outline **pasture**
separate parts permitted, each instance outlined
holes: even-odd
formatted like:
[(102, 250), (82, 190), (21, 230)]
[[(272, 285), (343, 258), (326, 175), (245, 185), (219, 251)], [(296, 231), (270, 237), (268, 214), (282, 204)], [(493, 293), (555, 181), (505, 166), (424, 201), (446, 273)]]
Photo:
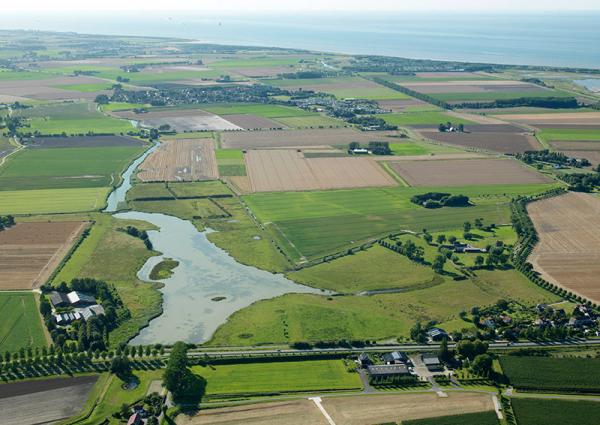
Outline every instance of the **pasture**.
[(287, 274), (288, 278), (300, 283), (310, 286), (334, 291), (340, 293), (355, 293), (363, 291), (389, 289), (416, 289), (430, 285), (434, 285), (442, 281), (442, 277), (437, 277), (431, 268), (413, 262), (407, 258), (381, 246), (376, 245), (369, 249), (328, 262)]
[[(298, 260), (302, 257), (315, 258), (337, 250), (358, 246), (365, 241), (403, 230), (421, 231), (424, 227), (431, 231), (439, 231), (461, 227), (464, 221), (482, 217), (486, 222), (500, 224), (510, 222), (508, 204), (511, 196), (530, 194), (545, 190), (550, 185), (522, 185), (514, 186), (495, 185), (491, 186), (411, 188), (407, 187), (301, 192), (267, 193), (248, 195), (244, 199), (256, 215), (266, 226), (290, 256)], [(470, 196), (475, 206), (464, 208), (444, 208), (436, 210), (428, 210), (411, 203), (410, 196), (429, 191), (438, 191)]]
[(346, 366), (342, 360), (312, 360), (310, 361), (294, 361), (214, 365), (206, 366), (192, 366), (192, 372), (205, 378), (207, 382), (205, 396), (209, 398), (238, 397), (242, 394), (246, 396), (254, 396), (277, 393), (284, 393), (337, 390), (348, 390), (361, 389), (362, 385), (359, 376), (356, 372), (349, 372)]
[(31, 348), (47, 346), (47, 342), (40, 313), (35, 298), (39, 296), (31, 292), (0, 292), (0, 312), (2, 319), (0, 326), (0, 351), (3, 352), (9, 351), (16, 352), (23, 348)]
[(432, 127), (436, 127), (441, 123), (451, 122), (456, 125), (461, 124), (471, 124), (471, 121), (451, 115), (447, 113), (439, 111), (421, 111), (419, 112), (409, 112), (386, 114), (379, 116), (382, 118), (389, 124), (393, 125), (402, 126), (425, 125), (431, 125)]
[(553, 180), (539, 173), (532, 168), (524, 166), (516, 160), (508, 159), (459, 159), (453, 160), (402, 161), (390, 163), (390, 167), (397, 173), (411, 186), (446, 186), (491, 185), (499, 184), (503, 185), (536, 184), (549, 183)]
[(72, 137), (36, 137), (23, 142), (28, 148), (70, 148), (93, 147), (140, 147), (146, 144), (144, 141), (132, 137), (124, 136), (74, 136)]
[(304, 158), (301, 153), (294, 150), (252, 150), (247, 152), (245, 157), (248, 174), (253, 192), (261, 192), (313, 190), (365, 187), (394, 186), (397, 184), (377, 163), (368, 158), (363, 157), (313, 158)]
[(0, 232), (0, 266), (3, 271), (0, 277), (0, 289), (5, 290), (28, 289), (37, 288), (44, 284), (69, 251), (74, 243), (88, 224), (80, 221), (60, 222), (47, 222), (30, 222), (18, 223), (10, 228)]
[(106, 199), (112, 188), (106, 187), (89, 187), (87, 188), (58, 189), (4, 191), (0, 192), (0, 214), (13, 214), (17, 215), (28, 214), (38, 214), (61, 213), (92, 211), (96, 211), (103, 208), (106, 204)]
[(142, 153), (144, 148), (141, 144), (136, 146), (94, 147), (51, 149), (38, 148), (32, 149), (24, 149), (12, 156), (0, 170), (0, 185), (3, 191), (29, 189), (55, 189), (104, 187), (118, 185), (121, 179), (120, 175), (130, 162)]
[(289, 343), (301, 341), (316, 342), (326, 340), (385, 340), (398, 338), (402, 340), (409, 338), (411, 328), (417, 320), (424, 322), (436, 320), (441, 328), (451, 331), (472, 327), (472, 323), (460, 320), (459, 313), (474, 306), (489, 305), (502, 298), (515, 300), (529, 306), (544, 303), (556, 302), (558, 298), (533, 284), (515, 270), (497, 271), (477, 271), (477, 277), (458, 282), (444, 276), (439, 283), (400, 293), (391, 293), (368, 296), (348, 296), (334, 297), (300, 294), (290, 294), (256, 303), (233, 314), (228, 321), (218, 329), (208, 344), (212, 346), (230, 345), (235, 346), (244, 346), (267, 343)]
[(501, 153), (517, 153), (532, 150), (538, 150), (542, 147), (538, 142), (535, 137), (521, 133), (491, 132), (473, 132), (469, 133), (453, 132), (440, 132), (436, 130), (421, 130), (418, 132), (425, 137), (436, 141), (478, 150), (484, 150)]
[(148, 155), (139, 168), (138, 176), (143, 182), (160, 181), (184, 181), (213, 180), (218, 178), (217, 162), (214, 151), (214, 141), (210, 139), (178, 139), (163, 141), (157, 150)]
[(559, 399), (547, 400), (532, 398), (513, 397), (511, 400), (512, 407), (519, 425), (596, 425), (600, 414), (600, 403), (594, 401), (558, 400)]
[(571, 141), (575, 142), (580, 141), (595, 141), (600, 142), (600, 127), (590, 126), (588, 129), (580, 127), (574, 128), (543, 128), (535, 133), (543, 142), (562, 141)]
[(319, 129), (297, 130), (269, 131), (235, 132), (229, 132), (221, 134), (221, 144), (222, 148), (231, 149), (250, 149), (270, 147), (274, 148), (279, 147), (283, 148), (309, 146), (319, 146), (342, 145), (346, 146), (351, 142), (367, 143), (370, 141), (394, 141), (388, 137), (397, 134), (394, 132), (377, 132), (374, 134), (371, 132), (361, 132), (351, 128), (340, 128), (338, 129)]
[(245, 164), (243, 151), (239, 150), (228, 150), (220, 149), (215, 151), (218, 168), (219, 176), (245, 176), (247, 173)]
[(540, 272), (545, 279), (566, 289), (596, 302), (600, 302), (600, 288), (597, 283), (597, 277), (600, 273), (600, 222), (600, 199), (593, 195), (583, 193), (571, 192), (560, 196), (534, 202), (528, 205), (528, 211), (539, 236), (539, 242), (535, 247), (529, 259), (535, 269)]
[(596, 393), (600, 392), (600, 359), (594, 358), (561, 358), (539, 357), (507, 356), (500, 356), (500, 363), (503, 372), (512, 386), (520, 390), (533, 391), (564, 392), (589, 392)]
[(331, 94), (338, 98), (358, 98), (378, 100), (411, 99), (405, 94), (380, 85), (369, 80), (360, 77), (344, 76), (339, 77), (308, 79), (287, 79), (269, 80), (269, 84), (289, 90), (311, 90)]

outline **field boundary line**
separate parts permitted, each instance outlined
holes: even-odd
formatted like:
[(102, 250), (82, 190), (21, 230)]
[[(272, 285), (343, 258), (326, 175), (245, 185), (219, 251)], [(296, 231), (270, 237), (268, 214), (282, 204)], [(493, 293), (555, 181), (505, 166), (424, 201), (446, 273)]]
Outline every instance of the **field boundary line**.
[(330, 425), (336, 425), (336, 424), (328, 413), (322, 405), (322, 401), (321, 397), (312, 397), (308, 399), (312, 401), (313, 401), (316, 406), (321, 412), (327, 421)]

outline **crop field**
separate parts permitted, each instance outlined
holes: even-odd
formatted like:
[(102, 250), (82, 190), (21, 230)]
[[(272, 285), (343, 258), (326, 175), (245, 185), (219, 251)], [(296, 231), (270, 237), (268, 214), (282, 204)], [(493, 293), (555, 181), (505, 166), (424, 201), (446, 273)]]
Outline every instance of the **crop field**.
[[(110, 91), (103, 90), (108, 84), (104, 81), (97, 78), (84, 76), (62, 76), (54, 75), (38, 72), (26, 73), (28, 72), (18, 72), (12, 73), (0, 72), (0, 96), (13, 96), (23, 100), (33, 99), (38, 100), (73, 100), (86, 99), (93, 100), (97, 94), (104, 93), (110, 93)], [(95, 89), (91, 91), (80, 91), (78, 88), (92, 84)], [(15, 78), (3, 78), (2, 76), (9, 74)]]
[(570, 157), (579, 158), (586, 158), (594, 166), (600, 165), (600, 143), (596, 142), (580, 142), (574, 141), (572, 142), (560, 141), (558, 142), (550, 142), (550, 146), (555, 150), (564, 154)]
[(362, 386), (359, 375), (355, 372), (349, 372), (342, 360), (317, 360), (313, 361), (295, 361), (238, 364), (228, 365), (194, 366), (191, 371), (207, 379), (206, 396), (222, 396), (239, 394), (252, 395), (293, 392), (360, 389)]
[(508, 159), (469, 159), (465, 160), (450, 160), (402, 161), (390, 163), (391, 168), (397, 173), (411, 186), (464, 186), (477, 184), (482, 185), (493, 185), (497, 184), (508, 185), (549, 183), (553, 180), (539, 173), (532, 168), (524, 166), (516, 160)]
[(411, 98), (404, 94), (360, 77), (343, 76), (345, 77), (322, 78), (312, 79), (289, 79), (269, 80), (269, 84), (289, 90), (310, 90), (332, 94), (338, 98), (360, 98), (376, 100), (409, 99)]
[(582, 128), (581, 126), (576, 128), (543, 128), (535, 134), (540, 138), (540, 139), (547, 142), (558, 141), (593, 141), (600, 142), (600, 127), (596, 128), (593, 126), (585, 126), (591, 128)]
[(371, 132), (362, 132), (349, 128), (340, 128), (338, 129), (320, 129), (298, 130), (270, 131), (236, 132), (229, 132), (221, 134), (221, 143), (223, 148), (232, 149), (248, 149), (270, 147), (291, 147), (314, 146), (346, 145), (354, 141), (362, 143), (367, 143), (370, 141), (378, 141), (387, 140), (389, 136), (394, 135), (394, 132), (378, 132), (374, 134)]
[(538, 390), (554, 392), (600, 392), (600, 359), (594, 358), (555, 358), (511, 356), (500, 356), (500, 362), (503, 372), (508, 378), (511, 385), (518, 389), (525, 390)]
[(329, 158), (304, 158), (301, 153), (294, 150), (251, 150), (246, 153), (246, 165), (253, 192), (316, 190), (362, 187), (394, 186), (398, 184), (375, 162), (368, 158), (353, 158), (349, 157)]
[(288, 127), (295, 128), (318, 128), (339, 127), (348, 125), (344, 122), (328, 116), (324, 115), (311, 115), (309, 116), (289, 117), (285, 117), (277, 118), (276, 120), (281, 123)]
[(517, 153), (532, 150), (540, 150), (541, 146), (534, 136), (518, 133), (494, 132), (478, 132), (468, 133), (431, 131), (421, 130), (420, 132), (424, 137), (441, 142), (470, 148), (479, 149), (502, 153)]
[(236, 130), (241, 130), (242, 128), (214, 114), (198, 109), (164, 108), (166, 109), (155, 110), (151, 109), (149, 112), (138, 114), (132, 111), (127, 111), (115, 112), (114, 115), (131, 120), (140, 121), (144, 127), (158, 128), (163, 125), (168, 125), (174, 130), (178, 132), (199, 131), (213, 131)]
[(600, 272), (600, 199), (593, 195), (583, 193), (571, 192), (560, 196), (528, 204), (528, 211), (539, 235), (540, 241), (535, 247), (529, 260), (540, 273), (549, 281), (596, 302), (600, 302), (600, 287), (596, 278)]
[(107, 187), (93, 187), (91, 188), (57, 189), (2, 191), (0, 198), (0, 214), (37, 214), (60, 213), (91, 211), (102, 209), (106, 204), (106, 199), (111, 189)]
[(226, 120), (236, 126), (246, 130), (282, 129), (283, 125), (271, 119), (250, 114), (232, 114), (226, 116)]
[[(494, 185), (490, 186), (423, 188), (389, 188), (302, 192), (269, 193), (249, 195), (244, 198), (257, 217), (271, 230), (280, 243), (293, 258), (307, 257), (312, 258), (346, 247), (358, 246), (364, 241), (390, 233), (405, 230), (421, 231), (424, 227), (431, 231), (440, 231), (460, 227), (466, 221), (481, 217), (487, 222), (499, 224), (510, 222), (508, 208), (509, 196), (538, 192), (551, 187), (547, 185), (524, 185), (512, 186)], [(410, 196), (428, 191), (439, 191), (470, 196), (476, 206), (464, 208), (444, 208), (436, 210), (428, 210), (411, 203)]]
[(88, 223), (81, 222), (27, 222), (18, 224), (10, 228), (0, 232), (0, 266), (3, 271), (0, 277), (0, 289), (4, 290), (27, 289), (37, 288), (46, 282), (50, 275), (62, 260)]
[(402, 83), (438, 82), (449, 82), (466, 80), (469, 81), (477, 81), (481, 80), (494, 81), (497, 79), (489, 75), (472, 72), (453, 71), (447, 72), (418, 72), (413, 75), (393, 75), (382, 73), (377, 73), (376, 75), (389, 81), (401, 84)]
[(137, 138), (124, 136), (74, 136), (72, 137), (37, 137), (23, 143), (29, 148), (70, 148), (93, 147), (119, 147), (123, 146), (130, 147), (141, 147), (146, 143)]
[[(58, 378), (21, 382), (3, 385), (0, 394), (0, 409), (2, 413), (2, 423), (8, 425), (38, 424), (45, 423), (56, 423), (77, 414), (83, 407), (90, 392), (94, 386), (98, 378), (97, 376), (80, 376), (71, 378)], [(33, 404), (36, 408), (30, 408)]]
[(3, 352), (9, 351), (16, 352), (22, 348), (33, 347), (31, 348), (47, 346), (47, 344), (42, 322), (37, 304), (35, 299), (38, 295), (31, 292), (0, 292), (0, 313), (2, 317), (0, 324), (0, 350)]
[(144, 149), (142, 144), (136, 146), (94, 147), (50, 149), (41, 148), (29, 149), (24, 149), (12, 156), (0, 170), (0, 185), (3, 190), (71, 188), (100, 187), (105, 187), (118, 184), (120, 180), (120, 174), (133, 159), (142, 153)]
[(402, 85), (415, 91), (427, 94), (442, 94), (469, 93), (481, 93), (496, 92), (500, 93), (509, 92), (521, 92), (544, 91), (546, 88), (525, 82), (505, 80), (470, 80), (460, 79), (462, 80), (444, 81), (429, 81), (407, 82), (402, 83)]
[(479, 270), (476, 278), (457, 282), (445, 277), (437, 285), (429, 285), (417, 290), (368, 296), (353, 296), (329, 297), (317, 295), (290, 294), (256, 303), (233, 314), (226, 323), (219, 328), (208, 344), (212, 346), (230, 345), (235, 346), (245, 346), (267, 343), (288, 343), (300, 341), (316, 342), (320, 340), (344, 339), (353, 340), (385, 340), (389, 338), (409, 338), (411, 328), (418, 319), (423, 323), (433, 320), (449, 332), (471, 327), (473, 323), (462, 321), (459, 316), (460, 312), (475, 306), (490, 305), (503, 298), (517, 301), (530, 306), (540, 303), (556, 303), (559, 298), (528, 281), (522, 274), (514, 270), (498, 271)]
[(379, 106), (383, 109), (388, 110), (392, 112), (406, 112), (415, 108), (424, 108), (421, 110), (429, 110), (436, 111), (441, 109), (436, 106), (429, 104), (417, 99), (400, 99), (398, 100), (382, 100), (378, 101)]
[(287, 274), (287, 277), (297, 282), (310, 286), (335, 291), (339, 293), (355, 293), (363, 291), (401, 288), (406, 289), (412, 289), (435, 284), (440, 282), (442, 277), (437, 277), (431, 268), (411, 261), (407, 258), (380, 246), (376, 245), (369, 249), (328, 262)]
[(247, 173), (245, 164), (243, 151), (239, 150), (230, 150), (220, 149), (215, 151), (218, 168), (219, 176), (246, 176)]
[(178, 139), (176, 140), (166, 140), (162, 142), (158, 149), (151, 153), (140, 166), (138, 176), (143, 182), (156, 181), (182, 181), (213, 180), (219, 177), (214, 150), (214, 141), (210, 139)]
[(564, 112), (560, 113), (536, 113), (514, 114), (504, 114), (498, 117), (504, 120), (529, 124), (534, 126), (537, 124), (549, 124), (554, 125), (558, 124), (579, 125), (598, 125), (600, 118), (600, 112)]
[(469, 413), (457, 415), (443, 416), (405, 421), (402, 422), (403, 425), (498, 425), (499, 423), (495, 411), (485, 411), (487, 412)]
[(513, 397), (511, 400), (512, 407), (519, 425), (596, 425), (600, 414), (600, 404), (596, 401), (554, 400), (545, 400), (541, 399)]
[(269, 104), (215, 104), (213, 105), (203, 105), (202, 110), (210, 112), (214, 114), (223, 116), (244, 114), (255, 115), (267, 118), (282, 118), (289, 117), (312, 116), (316, 113), (307, 111), (297, 108), (288, 106)]
[(380, 115), (388, 124), (400, 126), (425, 125), (431, 125), (432, 127), (436, 127), (441, 123), (451, 122), (456, 125), (461, 124), (471, 124), (472, 122), (468, 120), (458, 118), (444, 112), (434, 111), (423, 111), (419, 112), (409, 112)]

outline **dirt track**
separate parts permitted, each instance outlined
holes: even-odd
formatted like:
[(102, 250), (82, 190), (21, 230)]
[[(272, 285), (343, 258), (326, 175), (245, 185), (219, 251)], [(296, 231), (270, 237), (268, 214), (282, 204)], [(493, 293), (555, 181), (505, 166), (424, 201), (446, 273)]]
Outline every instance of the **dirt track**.
[(600, 275), (600, 199), (593, 195), (582, 193), (571, 193), (533, 203), (528, 206), (528, 211), (540, 237), (540, 241), (536, 246), (529, 260), (537, 271), (541, 272), (545, 279), (575, 293), (579, 294), (598, 303), (600, 299), (600, 283), (598, 279)]
[(29, 223), (20, 223), (0, 233), (0, 282), (0, 289), (7, 290), (36, 288), (44, 284), (52, 272), (60, 263), (82, 231), (89, 223), (85, 222), (31, 222)]
[(545, 183), (552, 182), (549, 178), (511, 159), (469, 159), (465, 160), (415, 161), (406, 161), (391, 163), (391, 167), (411, 186), (456, 186), (479, 185), (510, 184), (522, 184)]
[(138, 176), (143, 182), (160, 181), (190, 181), (218, 179), (218, 169), (214, 149), (214, 143), (212, 139), (177, 139), (163, 141), (158, 149), (150, 154), (141, 165)]
[(246, 153), (246, 167), (253, 191), (258, 192), (282, 191), (317, 190), (340, 188), (391, 186), (398, 184), (371, 158), (362, 157), (304, 158), (300, 152), (292, 150), (253, 150)]

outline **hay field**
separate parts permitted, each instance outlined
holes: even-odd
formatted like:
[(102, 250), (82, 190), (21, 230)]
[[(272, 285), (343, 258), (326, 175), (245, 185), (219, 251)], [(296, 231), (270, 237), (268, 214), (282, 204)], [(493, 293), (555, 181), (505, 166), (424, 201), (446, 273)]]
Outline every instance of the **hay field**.
[(177, 139), (163, 141), (158, 149), (150, 154), (141, 165), (138, 176), (143, 182), (160, 181), (184, 181), (213, 180), (219, 177), (214, 149), (214, 143), (212, 139)]
[(598, 278), (600, 271), (600, 201), (595, 195), (571, 192), (563, 195), (529, 204), (528, 211), (539, 235), (540, 241), (536, 246), (529, 260), (545, 279), (573, 292), (600, 303), (600, 285)]
[(463, 186), (479, 184), (483, 185), (506, 184), (525, 184), (548, 183), (552, 180), (530, 168), (522, 165), (518, 161), (510, 159), (467, 159), (463, 160), (445, 160), (405, 161), (390, 163), (391, 168), (403, 178), (410, 186)]
[(450, 132), (452, 133), (427, 130), (419, 131), (424, 137), (441, 142), (471, 148), (487, 150), (502, 153), (517, 153), (532, 150), (539, 150), (541, 146), (534, 136), (518, 133), (496, 132), (478, 132), (468, 133)]
[(253, 192), (294, 191), (389, 186), (394, 186), (398, 184), (374, 161), (365, 157), (304, 158), (301, 153), (294, 150), (251, 150), (246, 155), (246, 167)]
[(87, 225), (85, 222), (29, 222), (25, 223), (18, 223), (13, 227), (0, 232), (0, 268), (3, 272), (0, 276), (0, 289), (7, 290), (36, 288), (44, 284), (50, 275), (68, 252), (71, 246)]
[(316, 146), (346, 145), (353, 141), (364, 143), (371, 141), (380, 141), (388, 139), (388, 136), (394, 135), (396, 132), (362, 132), (349, 128), (341, 128), (337, 129), (319, 129), (297, 130), (273, 131), (235, 132), (229, 132), (221, 135), (221, 143), (223, 148), (232, 149), (241, 149), (289, 147)]

